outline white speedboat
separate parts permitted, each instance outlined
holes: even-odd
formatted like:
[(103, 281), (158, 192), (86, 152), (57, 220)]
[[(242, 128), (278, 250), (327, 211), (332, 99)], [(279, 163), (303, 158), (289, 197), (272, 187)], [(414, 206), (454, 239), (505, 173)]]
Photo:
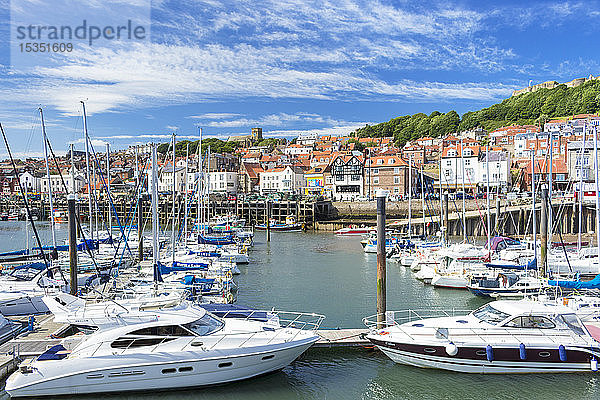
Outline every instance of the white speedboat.
[(15, 267), (9, 274), (0, 276), (0, 313), (5, 316), (29, 315), (47, 313), (48, 309), (41, 299), (49, 292), (55, 292), (66, 291), (68, 287), (57, 268), (52, 267), (48, 270), (45, 264), (40, 262), (35, 262)]
[[(291, 316), (276, 312), (254, 311), (239, 318), (218, 318), (199, 306), (184, 302), (178, 306), (157, 310), (132, 312), (112, 305), (113, 318), (107, 318), (106, 314), (91, 313), (81, 319), (83, 325), (98, 327), (70, 349), (62, 345), (55, 346), (30, 362), (23, 363), (15, 373), (8, 378), (5, 389), (10, 396), (47, 396), (128, 391), (176, 389), (218, 384), (249, 378), (284, 368), (319, 339), (315, 332), (323, 317), (315, 314), (297, 314)], [(302, 315), (312, 318), (312, 322), (303, 321)], [(100, 316), (96, 321), (94, 315)]]
[(472, 373), (537, 373), (582, 372), (597, 370), (597, 361), (600, 356), (599, 344), (590, 334), (573, 310), (559, 305), (548, 305), (541, 302), (528, 300), (512, 301), (503, 300), (490, 303), (466, 315), (458, 313), (437, 313), (436, 317), (424, 318), (424, 312), (410, 310), (403, 313), (397, 312), (382, 328), (374, 317), (365, 318), (364, 322), (372, 330), (366, 337), (395, 362), (425, 368), (433, 368)]

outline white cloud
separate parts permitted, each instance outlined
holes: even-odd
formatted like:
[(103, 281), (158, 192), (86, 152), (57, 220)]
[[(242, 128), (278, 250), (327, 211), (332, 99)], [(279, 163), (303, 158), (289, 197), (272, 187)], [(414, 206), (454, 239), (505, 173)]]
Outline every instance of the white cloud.
[(198, 115), (191, 115), (186, 117), (186, 118), (193, 119), (208, 120), (219, 119), (227, 119), (235, 117), (240, 116), (240, 114), (234, 113), (228, 113), (222, 112), (224, 113), (206, 113)]
[[(103, 152), (104, 148), (105, 149), (107, 142), (99, 139), (100, 138), (90, 138), (90, 142), (93, 147), (96, 148), (101, 148)], [(69, 144), (85, 144), (85, 139), (82, 138), (69, 142)]]
[(166, 128), (166, 129), (170, 131), (175, 131), (179, 130), (179, 127), (178, 126), (168, 125), (164, 127)]

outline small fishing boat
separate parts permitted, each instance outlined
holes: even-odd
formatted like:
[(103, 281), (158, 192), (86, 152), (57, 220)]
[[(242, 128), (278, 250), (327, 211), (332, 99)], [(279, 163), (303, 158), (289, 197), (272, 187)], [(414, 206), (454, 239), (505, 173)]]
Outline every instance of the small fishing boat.
[(443, 369), (460, 372), (494, 374), (580, 372), (597, 371), (597, 361), (600, 356), (599, 344), (590, 333), (572, 309), (559, 305), (545, 304), (537, 301), (525, 300), (513, 301), (503, 300), (489, 303), (470, 313), (438, 310), (408, 310), (401, 312), (389, 312), (383, 323), (377, 321), (377, 315), (362, 320), (371, 329), (367, 338), (395, 362), (418, 367)]
[(343, 236), (360, 236), (369, 234), (369, 232), (374, 228), (363, 226), (359, 227), (355, 225), (351, 225), (351, 226), (343, 228), (340, 229), (334, 232), (336, 235)]
[[(304, 224), (297, 222), (294, 216), (287, 216), (284, 223), (279, 223), (275, 220), (271, 220), (269, 225), (269, 229), (275, 231), (298, 232), (302, 231), (304, 228)], [(254, 226), (256, 230), (267, 230), (267, 223)]]
[(477, 296), (488, 297), (494, 297), (510, 295), (523, 295), (536, 293), (543, 289), (548, 287), (547, 282), (532, 275), (527, 271), (519, 271), (509, 272), (503, 271), (498, 273), (495, 277), (487, 278), (489, 277), (471, 279), (467, 286), (470, 292)]

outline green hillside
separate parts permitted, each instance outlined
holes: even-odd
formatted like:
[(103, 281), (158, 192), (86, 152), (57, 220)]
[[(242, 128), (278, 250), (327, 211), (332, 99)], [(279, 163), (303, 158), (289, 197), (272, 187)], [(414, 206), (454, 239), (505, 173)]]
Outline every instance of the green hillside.
[(393, 136), (397, 145), (403, 146), (407, 141), (417, 139), (424, 136), (439, 137), (449, 133), (481, 127), (488, 131), (514, 124), (536, 124), (553, 117), (569, 115), (600, 112), (600, 81), (591, 81), (577, 87), (569, 88), (563, 84), (553, 89), (540, 89), (534, 92), (523, 94), (506, 99), (499, 103), (480, 110), (466, 113), (460, 118), (454, 110), (444, 114), (437, 112), (428, 115), (421, 113), (398, 117), (382, 123), (357, 129), (353, 134), (360, 137), (388, 137)]

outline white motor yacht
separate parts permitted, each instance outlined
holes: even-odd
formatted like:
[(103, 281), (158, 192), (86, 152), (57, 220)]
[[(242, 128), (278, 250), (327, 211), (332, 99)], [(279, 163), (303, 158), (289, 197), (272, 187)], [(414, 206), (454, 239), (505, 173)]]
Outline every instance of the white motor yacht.
[(533, 373), (582, 372), (597, 370), (597, 361), (600, 356), (599, 343), (594, 339), (573, 310), (559, 305), (551, 305), (536, 301), (525, 300), (513, 301), (504, 300), (489, 303), (466, 315), (453, 312), (437, 313), (436, 317), (424, 318), (426, 314), (412, 310), (394, 313), (393, 319), (388, 319), (383, 326), (377, 322), (376, 316), (365, 318), (364, 322), (371, 330), (367, 338), (395, 362), (425, 368), (433, 368), (472, 373)]
[(112, 315), (102, 312), (92, 312), (80, 320), (82, 324), (97, 328), (70, 349), (62, 345), (55, 346), (30, 362), (23, 363), (15, 373), (8, 378), (5, 389), (10, 396), (49, 396), (94, 393), (178, 389), (223, 383), (249, 378), (284, 368), (319, 339), (315, 332), (324, 317), (314, 314), (287, 314), (276, 312), (254, 311), (239, 318), (218, 318), (200, 307), (183, 301), (177, 306), (161, 309), (135, 312), (112, 305)]

